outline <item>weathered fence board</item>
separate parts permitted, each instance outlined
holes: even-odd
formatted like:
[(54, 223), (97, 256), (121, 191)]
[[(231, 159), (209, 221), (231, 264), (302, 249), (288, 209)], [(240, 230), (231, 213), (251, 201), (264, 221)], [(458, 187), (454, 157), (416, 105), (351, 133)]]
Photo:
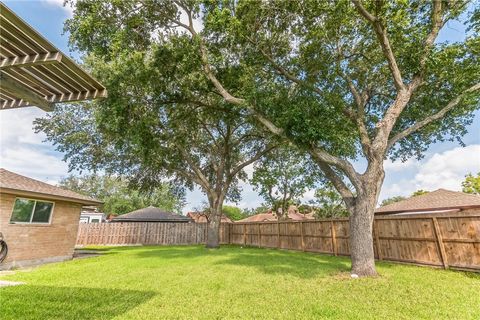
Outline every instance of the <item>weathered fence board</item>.
[[(377, 259), (402, 262), (480, 271), (480, 213), (462, 216), (458, 215), (442, 216), (419, 215), (413, 216), (388, 216), (375, 218), (373, 234), (375, 255)], [(349, 219), (323, 219), (325, 220), (245, 223), (221, 224), (221, 243), (325, 253), (336, 255), (349, 255)], [(175, 245), (202, 244), (206, 242), (206, 223), (103, 223), (101, 224), (81, 224), (78, 232), (77, 245)]]

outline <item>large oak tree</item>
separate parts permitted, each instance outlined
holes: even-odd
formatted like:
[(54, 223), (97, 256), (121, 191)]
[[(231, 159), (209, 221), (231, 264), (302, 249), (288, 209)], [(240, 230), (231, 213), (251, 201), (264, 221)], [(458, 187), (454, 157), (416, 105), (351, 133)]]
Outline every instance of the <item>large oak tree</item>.
[[(429, 144), (438, 140), (459, 138), (465, 131), (465, 125), (471, 122), (473, 111), (479, 107), (480, 69), (479, 9), (465, 1), (322, 1), (182, 1), (139, 1), (77, 1), (73, 18), (66, 25), (77, 48), (108, 61), (115, 60), (117, 56), (153, 46), (172, 46), (184, 53), (190, 62), (197, 61), (187, 73), (208, 81), (210, 89), (230, 105), (234, 105), (252, 115), (259, 125), (308, 152), (321, 170), (338, 190), (351, 214), (350, 249), (352, 256), (352, 272), (362, 276), (375, 274), (372, 229), (374, 211), (384, 178), (383, 163), (387, 157), (405, 159), (412, 156), (421, 157)], [(450, 20), (458, 18), (462, 13), (471, 19), (469, 36), (456, 42), (441, 43), (436, 40), (440, 31)], [(179, 72), (173, 83), (177, 85), (194, 85)], [(367, 166), (360, 171), (352, 164), (361, 157)]]

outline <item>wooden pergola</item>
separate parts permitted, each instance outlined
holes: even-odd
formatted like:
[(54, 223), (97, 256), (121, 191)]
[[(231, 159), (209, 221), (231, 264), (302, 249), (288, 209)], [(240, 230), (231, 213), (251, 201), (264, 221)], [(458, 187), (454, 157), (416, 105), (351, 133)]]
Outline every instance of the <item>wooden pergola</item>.
[(107, 92), (104, 86), (83, 70), (73, 61), (54, 46), (46, 39), (19, 17), (4, 4), (0, 1), (0, 109), (8, 109), (32, 106), (36, 106), (46, 111), (51, 111), (55, 103), (69, 102), (106, 97)]

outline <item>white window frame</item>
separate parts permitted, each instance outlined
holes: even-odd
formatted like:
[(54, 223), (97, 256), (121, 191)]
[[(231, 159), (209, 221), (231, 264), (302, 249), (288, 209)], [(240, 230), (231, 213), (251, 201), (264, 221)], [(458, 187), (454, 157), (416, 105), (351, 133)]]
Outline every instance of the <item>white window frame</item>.
[[(51, 225), (55, 207), (55, 202), (46, 200), (30, 198), (20, 197), (16, 197), (12, 208), (12, 212), (10, 216), (9, 224), (18, 225)], [(12, 222), (11, 219), (13, 215), (17, 199), (34, 201), (34, 205), (32, 209), (32, 211), (30, 215), (30, 221), (28, 222)], [(48, 222), (32, 222), (37, 202), (51, 203), (52, 204), (52, 208), (50, 213), (49, 220)]]

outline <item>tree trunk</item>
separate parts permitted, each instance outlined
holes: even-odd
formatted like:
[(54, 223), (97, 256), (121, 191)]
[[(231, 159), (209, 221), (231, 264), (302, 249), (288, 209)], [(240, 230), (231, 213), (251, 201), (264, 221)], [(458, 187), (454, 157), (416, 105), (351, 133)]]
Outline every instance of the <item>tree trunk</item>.
[(206, 248), (219, 248), (220, 244), (220, 226), (222, 211), (221, 205), (220, 208), (216, 207), (210, 209), (210, 214), (208, 223), (207, 228), (207, 233)]
[(377, 275), (375, 267), (372, 231), (376, 198), (374, 194), (371, 194), (361, 198), (357, 198), (353, 213), (350, 218), (350, 247), (352, 266), (352, 274), (355, 274), (361, 277), (366, 276), (373, 276)]
[(376, 276), (375, 262), (373, 242), (373, 232), (374, 212), (384, 178), (384, 173), (383, 168), (378, 165), (369, 167), (363, 178), (362, 190), (357, 190), (357, 194), (350, 218), (350, 248), (352, 264), (352, 274), (356, 274), (360, 277), (369, 276)]

